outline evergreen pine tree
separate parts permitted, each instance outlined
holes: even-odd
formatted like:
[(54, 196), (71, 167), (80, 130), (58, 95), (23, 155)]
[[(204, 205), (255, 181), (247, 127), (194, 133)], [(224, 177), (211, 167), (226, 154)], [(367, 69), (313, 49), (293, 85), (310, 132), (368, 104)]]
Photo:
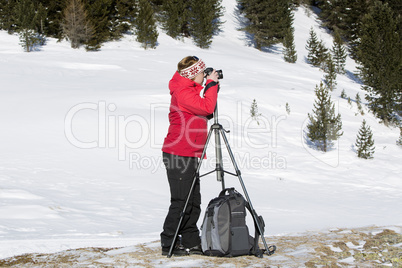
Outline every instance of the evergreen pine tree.
[(37, 9), (34, 4), (33, 0), (19, 0), (16, 4), (14, 12), (15, 16), (15, 20), (19, 34), (22, 47), (28, 52), (32, 51), (35, 46), (41, 44), (41, 39), (38, 32), (36, 27), (38, 20)]
[(189, 29), (190, 13), (189, 15), (190, 9), (189, 2), (185, 0), (165, 0), (162, 5), (162, 11), (161, 17), (163, 28), (169, 36), (175, 39), (182, 37), (180, 36), (189, 37), (190, 35)]
[(346, 99), (347, 97), (347, 95), (345, 89), (343, 89), (340, 96), (341, 98)]
[(348, 0), (349, 7), (346, 11), (346, 15), (344, 19), (346, 24), (348, 26), (341, 34), (348, 42), (349, 51), (352, 58), (356, 59), (357, 55), (357, 49), (360, 42), (360, 37), (361, 23), (364, 15), (368, 13), (368, 9), (372, 4), (375, 0)]
[(309, 39), (307, 40), (306, 49), (308, 52), (307, 61), (314, 66), (319, 66), (320, 63), (317, 57), (317, 55), (319, 47), (319, 43), (318, 38), (313, 28), (311, 26), (309, 34)]
[(61, 24), (63, 19), (63, 11), (68, 4), (68, 0), (41, 0), (40, 2), (43, 6), (46, 11), (46, 19), (41, 21), (41, 27), (43, 27), (43, 32), (45, 36), (50, 36), (61, 39), (63, 33)]
[(253, 35), (253, 39), (256, 48), (260, 50), (264, 47), (268, 47), (274, 44), (282, 42), (288, 28), (290, 28), (292, 24), (292, 19), (290, 5), (290, 1), (286, 0), (282, 0), (278, 1), (274, 0), (259, 1), (247, 0), (239, 0), (240, 8), (241, 13), (248, 19), (248, 25), (242, 29)]
[(320, 12), (320, 17), (323, 21), (323, 26), (329, 28), (329, 29), (340, 28), (341, 26), (342, 21), (345, 15), (344, 13), (346, 5), (346, 1), (344, 0), (329, 0), (325, 1), (322, 1), (319, 5), (319, 6), (322, 10), (321, 14)]
[(112, 10), (112, 21), (111, 19), (112, 28), (110, 29), (111, 33), (111, 38), (116, 39), (120, 38), (124, 33), (128, 33), (133, 27), (135, 18), (137, 14), (136, 4), (136, 0), (114, 0), (114, 7)]
[(196, 45), (201, 48), (209, 48), (212, 42), (212, 37), (219, 32), (221, 24), (220, 18), (223, 14), (223, 9), (221, 5), (221, 0), (205, 0), (201, 1), (197, 0), (190, 0), (191, 7), (190, 12), (190, 19), (189, 23), (190, 29), (190, 33)]
[(361, 21), (364, 14), (367, 14), (367, 10), (373, 1), (371, 0), (327, 0), (325, 1), (321, 1), (315, 2), (322, 11), (320, 13), (320, 17), (323, 21), (323, 25), (331, 30), (338, 31), (342, 37), (348, 41), (352, 56), (354, 57), (356, 52), (356, 46), (359, 42), (359, 37), (358, 35)]
[(297, 60), (297, 53), (295, 48), (294, 37), (294, 29), (295, 28), (291, 27), (287, 29), (286, 34), (284, 38), (283, 44), (284, 46), (284, 57), (285, 61), (291, 63), (295, 63)]
[(41, 4), (43, 3), (35, 4), (35, 1), (33, 1), (35, 10), (34, 11), (35, 14), (33, 19), (33, 23), (32, 32), (34, 36), (33, 41), (34, 39), (34, 43), (33, 46), (42, 45), (44, 45), (46, 41), (45, 29), (45, 25), (47, 14), (46, 8)]
[(112, 20), (111, 20), (114, 8), (113, 4), (113, 0), (86, 0), (86, 9), (90, 23), (93, 27), (93, 33), (90, 39), (86, 42), (88, 50), (99, 50), (102, 44), (103, 43), (111, 39), (112, 35), (110, 30), (113, 26)]
[(135, 25), (136, 27), (135, 32), (137, 36), (137, 41), (140, 42), (145, 49), (150, 48), (155, 48), (157, 44), (158, 34), (156, 26), (156, 20), (154, 16), (154, 12), (152, 7), (148, 0), (138, 0), (138, 14), (135, 21)]
[(277, 2), (276, 14), (278, 14), (272, 18), (278, 18), (276, 30), (274, 36), (274, 41), (279, 40), (275, 43), (279, 43), (281, 42), (283, 43), (285, 37), (289, 29), (294, 32), (294, 30), (292, 27), (294, 20), (294, 15), (292, 11), (292, 7), (293, 1), (291, 0), (283, 0), (279, 1), (275, 1)]
[(400, 127), (400, 134), (399, 138), (396, 143), (398, 146), (402, 146), (402, 127)]
[(164, 1), (167, 1), (165, 0), (151, 0), (148, 2), (152, 3), (153, 6), (157, 6), (158, 7), (162, 6)]
[(361, 158), (368, 159), (373, 158), (374, 150), (375, 149), (374, 144), (373, 135), (371, 130), (369, 126), (367, 125), (365, 120), (364, 119), (361, 127), (362, 128), (360, 128), (357, 136), (355, 145), (357, 149), (357, 154), (359, 158)]
[(291, 111), (290, 108), (289, 104), (287, 102), (285, 106), (287, 114), (289, 115)]
[(41, 43), (39, 37), (38, 39), (38, 34), (34, 30), (26, 28), (27, 29), (22, 29), (19, 33), (20, 44), (24, 49), (27, 52), (31, 52), (34, 48), (35, 46), (40, 44)]
[(326, 70), (326, 74), (325, 77), (324, 75), (325, 83), (330, 90), (333, 91), (335, 88), (337, 84), (336, 78), (337, 78), (336, 68), (331, 56), (329, 55), (328, 59), (327, 57)]
[(318, 38), (313, 28), (311, 26), (309, 34), (309, 38), (307, 41), (306, 47), (305, 47), (308, 52), (307, 61), (311, 64), (316, 67), (319, 67), (325, 71), (326, 71), (328, 58), (330, 56), (328, 52), (328, 50), (325, 46), (322, 40), (318, 40)]
[(64, 9), (63, 13), (64, 19), (62, 24), (63, 32), (66, 37), (70, 42), (72, 48), (78, 48), (90, 39), (93, 33), (93, 28), (89, 22), (87, 18), (87, 14), (85, 10), (84, 4), (79, 0), (69, 0), (68, 6)]
[(2, 0), (0, 0), (0, 29), (8, 31), (8, 33), (12, 33), (15, 29), (15, 21), (14, 14), (15, 9), (16, 1)]
[(329, 91), (321, 82), (319, 88), (317, 85), (315, 91), (317, 99), (315, 100), (313, 114), (308, 114), (309, 121), (311, 122), (307, 125), (308, 131), (307, 137), (318, 146), (322, 151), (326, 152), (331, 145), (332, 145), (332, 141), (337, 139), (343, 134), (342, 129), (341, 114), (335, 115), (335, 104), (332, 103)]
[(46, 40), (46, 31), (45, 27), (47, 18), (47, 12), (46, 8), (41, 4), (43, 3), (39, 3), (36, 13), (36, 18), (35, 20), (36, 24), (36, 28), (38, 32), (38, 36), (39, 42), (40, 45), (44, 45)]
[(401, 32), (400, 29), (401, 21), (400, 17), (396, 17), (388, 4), (376, 1), (374, 5), (369, 9), (369, 13), (365, 15), (362, 21), (360, 33), (360, 42), (357, 52), (357, 56), (360, 63), (359, 69), (361, 78), (364, 84), (363, 89), (367, 91), (366, 100), (368, 101), (370, 109), (386, 124), (395, 121), (395, 116), (394, 112), (398, 112), (402, 111), (402, 52)]
[(251, 105), (250, 112), (250, 114), (253, 120), (256, 120), (258, 125), (259, 125), (259, 121), (258, 120), (259, 116), (261, 116), (261, 113), (258, 112), (258, 106), (256, 100), (254, 99)]
[(356, 95), (356, 102), (358, 110), (362, 116), (363, 115), (364, 115), (363, 107), (362, 106), (361, 102), (361, 98), (358, 92)]
[(316, 57), (316, 60), (318, 63), (317, 67), (320, 67), (324, 72), (328, 72), (329, 66), (328, 64), (331, 63), (333, 64), (330, 53), (329, 52), (322, 40), (319, 41)]
[(359, 93), (357, 93), (355, 98), (356, 100), (356, 102), (358, 105), (361, 104), (361, 98)]
[(331, 51), (335, 66), (335, 69), (336, 73), (340, 74), (344, 74), (345, 72), (346, 55), (346, 51), (343, 45), (343, 42), (341, 37), (339, 33), (336, 29), (335, 34), (333, 46)]

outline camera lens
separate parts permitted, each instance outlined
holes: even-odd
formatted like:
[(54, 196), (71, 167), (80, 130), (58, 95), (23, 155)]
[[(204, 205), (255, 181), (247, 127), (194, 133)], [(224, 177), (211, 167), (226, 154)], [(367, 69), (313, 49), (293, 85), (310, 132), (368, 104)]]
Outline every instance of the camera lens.
[(217, 70), (218, 75), (218, 79), (223, 79), (223, 74), (222, 70)]

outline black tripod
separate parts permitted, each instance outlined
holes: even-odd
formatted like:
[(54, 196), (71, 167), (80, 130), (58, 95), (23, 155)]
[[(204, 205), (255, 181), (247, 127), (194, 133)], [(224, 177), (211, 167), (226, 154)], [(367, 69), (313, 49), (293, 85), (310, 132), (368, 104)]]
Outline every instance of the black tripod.
[[(191, 187), (189, 192), (183, 209), (181, 213), (179, 222), (167, 257), (170, 258), (172, 255), (173, 249), (177, 239), (179, 230), (183, 220), (185, 212), (187, 208), (191, 194), (194, 188), (197, 179), (210, 174), (216, 172), (217, 176), (217, 180), (222, 183), (222, 189), (225, 189), (224, 174), (225, 173), (238, 177), (240, 183), (244, 194), (246, 199), (249, 204), (251, 213), (255, 222), (255, 226), (260, 234), (265, 248), (265, 252), (269, 255), (273, 254), (276, 248), (273, 246), (268, 247), (264, 237), (263, 231), (263, 227), (261, 227), (259, 219), (257, 214), (253, 207), (248, 194), (239, 169), (235, 161), (235, 159), (227, 139), (225, 132), (227, 132), (218, 121), (218, 109), (216, 104), (214, 112), (214, 124), (210, 128), (204, 148), (199, 162), (196, 171)], [(215, 143), (216, 163), (216, 167), (215, 169), (200, 176), (199, 172), (202, 164), (202, 162), (205, 156), (207, 147), (213, 132), (215, 135)], [(227, 171), (223, 169), (222, 160), (222, 154), (221, 141), (220, 136), (222, 136), (227, 149), (234, 167), (236, 174)]]

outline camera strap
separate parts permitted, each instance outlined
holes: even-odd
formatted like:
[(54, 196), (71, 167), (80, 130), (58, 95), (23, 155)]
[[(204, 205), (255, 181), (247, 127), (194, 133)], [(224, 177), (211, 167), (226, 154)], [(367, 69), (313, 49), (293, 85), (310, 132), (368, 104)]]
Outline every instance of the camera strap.
[[(205, 98), (205, 93), (206, 93), (208, 89), (214, 86), (218, 85), (218, 89), (217, 92), (219, 92), (220, 86), (219, 88), (219, 83), (214, 81), (213, 81), (209, 83), (208, 83), (205, 88), (204, 91), (203, 95)], [(211, 114), (206, 117), (209, 120), (213, 118), (213, 114)]]
[(205, 96), (206, 93), (208, 89), (218, 84), (218, 91), (216, 92), (219, 92), (219, 83), (214, 81), (213, 81), (209, 83), (208, 83), (205, 88), (204, 91), (203, 95)]

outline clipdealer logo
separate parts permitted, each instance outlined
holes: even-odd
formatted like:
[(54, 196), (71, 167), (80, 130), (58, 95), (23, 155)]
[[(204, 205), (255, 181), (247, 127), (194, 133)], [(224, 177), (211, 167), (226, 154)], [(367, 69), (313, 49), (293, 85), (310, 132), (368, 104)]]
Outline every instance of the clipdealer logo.
[[(115, 104), (104, 101), (95, 102), (86, 102), (77, 104), (66, 112), (64, 123), (65, 136), (69, 143), (78, 148), (85, 149), (105, 148), (116, 149), (119, 161), (128, 161), (130, 169), (149, 169), (155, 172), (159, 168), (164, 167), (161, 155), (154, 156), (150, 154), (144, 155), (140, 149), (146, 147), (152, 149), (161, 149), (165, 133), (161, 133), (161, 127), (157, 118), (163, 113), (164, 117), (169, 113), (170, 104), (164, 103), (158, 103), (150, 104), (149, 113), (124, 115), (117, 112), (118, 108)], [(219, 120), (222, 125), (236, 135), (228, 135), (228, 140), (231, 147), (236, 149), (244, 147), (256, 149), (267, 150), (265, 155), (257, 157), (253, 156), (248, 153), (235, 153), (241, 167), (248, 168), (286, 169), (286, 158), (269, 150), (277, 148), (278, 129), (281, 122), (287, 118), (285, 115), (273, 116), (269, 119), (263, 116), (259, 116), (259, 124), (256, 128), (255, 120), (250, 117), (243, 119), (243, 102), (238, 102), (236, 115), (219, 115)], [(209, 161), (204, 161), (204, 165), (215, 165), (214, 158), (209, 156)], [(90, 128), (91, 134), (82, 135)], [(167, 127), (163, 131), (167, 131)]]
[[(118, 160), (125, 161), (127, 149), (139, 149), (146, 145), (149, 141), (151, 133), (155, 133), (155, 123), (151, 115), (151, 123), (143, 115), (133, 114), (128, 116), (111, 114), (117, 110), (117, 106), (114, 103), (108, 104), (104, 101), (100, 101), (97, 103), (91, 103), (87, 102), (78, 104), (71, 108), (66, 114), (64, 124), (65, 136), (70, 143), (78, 148), (84, 149), (105, 148), (117, 148), (118, 154)], [(81, 114), (89, 112), (92, 111), (92, 116), (89, 122), (94, 123), (92, 119), (96, 118), (97, 131), (97, 135), (92, 135), (91, 140), (80, 138), (74, 130), (74, 124), (81, 120), (83, 124), (88, 123), (88, 119), (80, 118)], [(142, 134), (134, 136), (138, 139), (128, 138), (128, 128), (131, 126), (135, 127), (137, 132)]]

